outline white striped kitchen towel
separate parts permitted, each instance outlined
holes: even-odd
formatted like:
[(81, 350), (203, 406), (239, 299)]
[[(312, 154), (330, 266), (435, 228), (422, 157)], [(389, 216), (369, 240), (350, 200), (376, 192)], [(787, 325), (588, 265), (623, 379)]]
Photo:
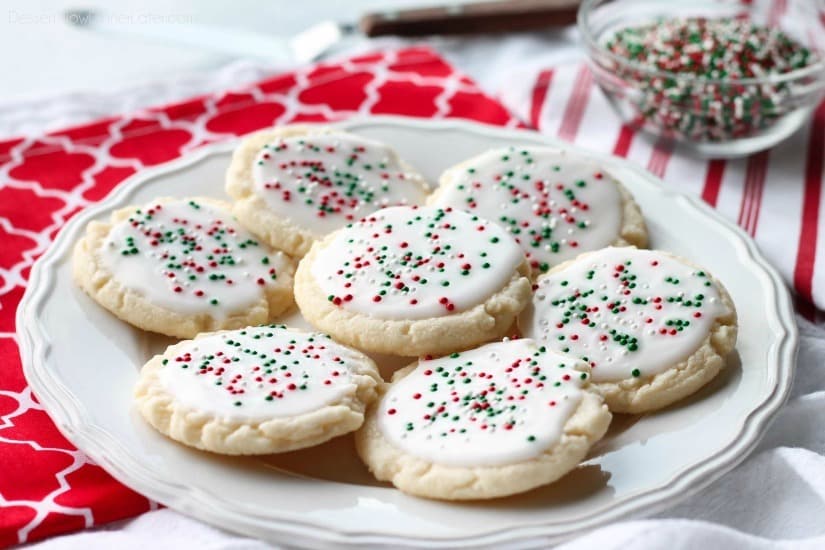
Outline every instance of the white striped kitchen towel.
[(542, 132), (593, 150), (615, 154), (640, 164), (669, 184), (699, 196), (750, 234), (796, 292), (799, 312), (809, 318), (822, 317), (825, 301), (825, 223), (821, 221), (821, 212), (825, 212), (825, 196), (822, 192), (825, 151), (825, 102), (819, 105), (812, 118), (798, 132), (775, 148), (735, 160), (707, 160), (697, 158), (681, 148), (651, 138), (622, 123), (595, 82), (591, 71), (585, 63), (574, 63), (502, 79), (509, 86), (499, 92), (499, 98), (516, 114)]

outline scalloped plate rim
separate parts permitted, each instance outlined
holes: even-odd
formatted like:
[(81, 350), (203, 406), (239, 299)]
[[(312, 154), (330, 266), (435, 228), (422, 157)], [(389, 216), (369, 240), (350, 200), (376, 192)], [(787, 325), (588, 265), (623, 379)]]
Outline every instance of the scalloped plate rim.
[(225, 528), (276, 540), (285, 535), (304, 537), (304, 542), (315, 546), (333, 544), (359, 545), (368, 544), (415, 546), (493, 545), (506, 542), (530, 545), (561, 541), (595, 527), (635, 514), (652, 514), (700, 490), (740, 463), (756, 446), (772, 418), (787, 398), (791, 388), (798, 336), (789, 293), (777, 271), (767, 261), (747, 234), (697, 198), (657, 184), (660, 180), (626, 160), (576, 147), (528, 130), (509, 129), (457, 119), (435, 121), (395, 116), (374, 116), (327, 124), (346, 130), (372, 125), (398, 125), (423, 131), (459, 131), (545, 144), (582, 153), (606, 163), (633, 171), (650, 190), (682, 203), (721, 227), (735, 243), (740, 257), (746, 260), (771, 282), (774, 317), (768, 319), (775, 327), (776, 340), (771, 347), (767, 363), (775, 366), (773, 391), (752, 409), (743, 422), (739, 435), (702, 461), (687, 466), (666, 483), (630, 496), (619, 503), (561, 526), (556, 523), (544, 523), (500, 529), (473, 536), (435, 538), (400, 536), (351, 531), (332, 531), (329, 526), (297, 517), (259, 515), (240, 504), (232, 505), (217, 495), (161, 478), (128, 453), (108, 431), (87, 421), (84, 406), (47, 368), (50, 346), (37, 314), (54, 275), (54, 265), (72, 243), (68, 238), (82, 225), (116, 206), (146, 180), (188, 168), (212, 155), (230, 152), (240, 138), (204, 146), (175, 160), (145, 169), (129, 177), (103, 200), (87, 208), (69, 221), (32, 269), (28, 285), (18, 308), (16, 320), (23, 369), (30, 386), (62, 433), (119, 481), (154, 500), (194, 517)]

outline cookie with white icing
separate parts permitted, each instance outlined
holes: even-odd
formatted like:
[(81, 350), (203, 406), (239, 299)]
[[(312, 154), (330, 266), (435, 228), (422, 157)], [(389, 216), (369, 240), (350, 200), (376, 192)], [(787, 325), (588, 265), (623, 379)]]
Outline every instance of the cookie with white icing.
[(556, 353), (532, 340), (521, 339), (494, 343), (436, 359), (421, 361), (397, 372), (378, 403), (369, 410), (364, 426), (356, 435), (356, 449), (378, 480), (389, 481), (404, 492), (424, 497), (452, 500), (483, 499), (511, 495), (553, 482), (577, 466), (585, 457), (592, 444), (604, 436), (612, 417), (599, 396), (587, 390), (589, 368), (583, 362)]
[(207, 334), (170, 346), (163, 354), (155, 356), (141, 370), (134, 394), (135, 403), (142, 416), (156, 429), (167, 436), (189, 446), (222, 454), (241, 455), (278, 453), (313, 446), (357, 429), (363, 424), (365, 407), (376, 398), (381, 380), (375, 364), (363, 354), (334, 342), (329, 336), (287, 328), (282, 325), (270, 325)]
[(226, 191), (234, 199), (233, 212), (244, 225), (272, 246), (300, 258), (307, 252), (314, 241), (382, 207), (407, 204), (423, 204), (430, 189), (424, 178), (415, 172), (388, 146), (362, 137), (328, 128), (296, 125), (258, 132), (246, 138), (235, 151), (227, 173)]
[(736, 343), (737, 319), (734, 304), (723, 286), (705, 270), (666, 252), (613, 247), (582, 255), (576, 259), (560, 265), (538, 279), (532, 305), (525, 309), (519, 321), (521, 333), (557, 350), (588, 362), (592, 370), (592, 388), (601, 394), (613, 412), (636, 413), (662, 408), (695, 392), (720, 372)]
[(88, 225), (85, 236), (74, 247), (73, 270), (76, 283), (101, 305), (123, 320), (142, 329), (182, 338), (193, 337), (200, 332), (241, 327), (268, 322), (291, 307), (294, 265), (289, 257), (261, 242), (237, 223), (226, 202), (205, 198), (162, 198), (140, 207), (132, 206), (113, 212), (109, 223), (94, 221)]
[(582, 253), (612, 245), (618, 246), (633, 245), (644, 248), (647, 244), (647, 230), (639, 209), (629, 192), (614, 178), (595, 162), (571, 152), (547, 147), (525, 146), (503, 148), (486, 152), (461, 163), (445, 171), (440, 178), (440, 185), (427, 202), (433, 206), (461, 208), (497, 223), (508, 230), (525, 251), (535, 276)]
[(504, 335), (530, 299), (531, 291), (526, 260), (519, 246), (500, 226), (459, 210), (408, 206), (382, 209), (316, 243), (300, 263), (296, 275), (296, 300), (303, 315), (312, 325), (345, 343), (366, 351), (408, 356), (445, 353), (468, 348)]

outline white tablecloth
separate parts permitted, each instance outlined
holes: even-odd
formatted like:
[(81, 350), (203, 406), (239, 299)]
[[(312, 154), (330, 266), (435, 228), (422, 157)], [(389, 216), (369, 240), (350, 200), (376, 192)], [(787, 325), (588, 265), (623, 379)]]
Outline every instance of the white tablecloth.
[[(613, 524), (565, 544), (564, 548), (634, 549), (653, 548), (825, 548), (825, 397), (825, 330), (800, 318), (801, 346), (793, 394), (756, 451), (736, 469), (690, 499), (650, 519)], [(285, 67), (275, 67), (256, 62), (238, 62), (208, 74), (134, 87), (117, 93), (69, 95), (49, 99), (0, 104), (0, 137), (21, 134), (34, 134), (114, 113), (128, 111), (258, 79)], [(86, 548), (152, 549), (161, 548), (242, 549), (265, 548), (265, 544), (220, 531), (165, 508), (122, 522), (47, 540), (33, 546), (47, 550)], [(571, 45), (569, 32), (499, 38), (437, 41), (435, 47), (492, 93), (506, 92), (507, 86), (501, 75), (513, 74), (514, 66), (527, 72), (575, 58), (579, 53)], [(361, 43), (353, 48), (368, 49), (377, 45)]]

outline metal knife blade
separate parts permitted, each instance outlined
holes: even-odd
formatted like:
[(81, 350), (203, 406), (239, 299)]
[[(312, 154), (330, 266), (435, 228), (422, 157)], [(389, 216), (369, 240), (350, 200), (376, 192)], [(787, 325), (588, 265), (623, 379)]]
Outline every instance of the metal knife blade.
[(102, 12), (87, 10), (69, 10), (64, 15), (66, 22), (76, 27), (109, 34), (134, 37), (201, 48), (221, 53), (261, 59), (269, 61), (306, 63), (317, 59), (347, 34), (355, 31), (355, 26), (341, 25), (332, 21), (323, 21), (291, 37), (275, 36), (249, 31), (188, 22), (165, 23), (161, 22), (147, 22), (137, 25)]

